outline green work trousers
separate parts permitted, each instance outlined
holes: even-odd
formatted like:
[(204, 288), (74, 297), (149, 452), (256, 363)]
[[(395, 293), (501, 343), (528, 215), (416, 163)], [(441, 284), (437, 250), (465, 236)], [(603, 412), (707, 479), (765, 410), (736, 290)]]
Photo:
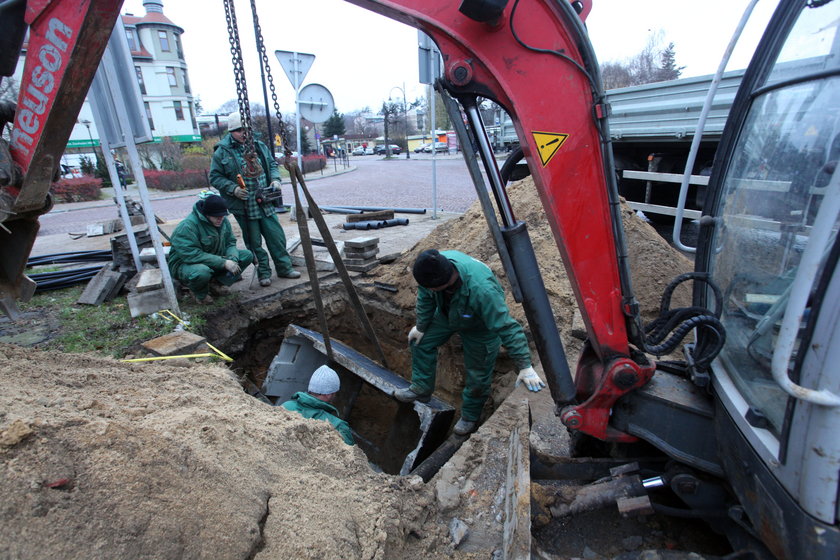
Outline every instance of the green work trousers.
[[(264, 216), (258, 219), (247, 219), (245, 215), (235, 214), (234, 216), (240, 227), (246, 247), (254, 253), (258, 262), (257, 274), (259, 279), (271, 278), (271, 270), (269, 262), (269, 253), (274, 263), (277, 275), (281, 277), (293, 271), (291, 259), (286, 248), (286, 239), (284, 231), (276, 215)], [(262, 242), (263, 238), (268, 249), (268, 253), (263, 249)]]
[[(189, 288), (192, 293), (199, 299), (204, 299), (208, 294), (210, 281), (215, 280), (224, 285), (229, 286), (241, 279), (241, 273), (237, 275), (233, 275), (223, 268), (217, 271), (204, 264), (184, 264), (178, 270), (177, 274), (175, 275), (177, 280)], [(239, 249), (238, 256), (235, 260), (242, 270), (243, 270), (253, 262), (253, 255), (249, 250)]]
[(446, 342), (453, 334), (458, 333), (461, 337), (464, 355), (464, 364), (466, 372), (465, 385), (462, 395), (462, 404), (461, 417), (467, 421), (478, 421), (484, 404), (490, 393), (494, 367), (501, 343), (499, 336), (493, 332), (485, 330), (457, 330), (450, 327), (447, 320), (438, 312), (419, 343), (412, 345), (412, 375), (411, 390), (420, 395), (429, 395), (434, 391), (438, 348)]

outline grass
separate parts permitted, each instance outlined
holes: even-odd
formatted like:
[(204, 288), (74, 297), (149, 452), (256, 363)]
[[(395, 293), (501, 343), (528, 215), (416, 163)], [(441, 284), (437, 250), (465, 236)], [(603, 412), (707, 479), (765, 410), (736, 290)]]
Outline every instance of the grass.
[[(71, 353), (94, 352), (121, 358), (138, 352), (142, 342), (173, 332), (178, 324), (175, 320), (160, 314), (132, 318), (126, 298), (122, 295), (101, 305), (76, 305), (85, 285), (36, 294), (29, 302), (20, 304), (21, 312), (35, 313), (42, 318), (50, 316), (56, 325), (49, 340), (39, 345), (43, 348)], [(212, 305), (201, 306), (187, 300), (181, 303), (182, 319), (188, 322), (187, 330), (200, 335), (206, 323), (204, 314), (225, 305), (225, 301), (234, 295), (216, 299)]]

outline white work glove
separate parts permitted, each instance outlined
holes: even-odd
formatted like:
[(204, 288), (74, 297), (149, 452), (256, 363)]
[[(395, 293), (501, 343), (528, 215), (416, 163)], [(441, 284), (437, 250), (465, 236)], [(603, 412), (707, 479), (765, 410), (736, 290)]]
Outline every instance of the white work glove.
[(524, 382), (528, 390), (535, 392), (539, 391), (546, 386), (543, 381), (532, 367), (528, 367), (519, 372), (515, 385), (517, 387)]
[(270, 183), (269, 188), (272, 190), (280, 190), (281, 188), (281, 183), (279, 180), (275, 180)]
[(246, 200), (248, 196), (247, 194), (247, 190), (237, 186), (234, 190), (234, 196), (239, 199), (242, 200)]
[(424, 335), (424, 333), (418, 330), (416, 326), (413, 326), (408, 335), (408, 342), (409, 346), (419, 343)]
[(242, 271), (240, 267), (234, 260), (225, 260), (224, 264), (224, 268), (229, 272), (234, 275), (238, 274)]

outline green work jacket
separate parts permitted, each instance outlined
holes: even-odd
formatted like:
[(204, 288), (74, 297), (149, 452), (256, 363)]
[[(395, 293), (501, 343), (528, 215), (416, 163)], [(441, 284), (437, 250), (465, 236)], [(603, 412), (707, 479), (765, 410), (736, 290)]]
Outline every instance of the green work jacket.
[(329, 422), (339, 433), (346, 444), (350, 445), (354, 445), (355, 441), (350, 427), (348, 423), (338, 417), (338, 412), (336, 408), (330, 404), (319, 399), (305, 392), (297, 392), (291, 400), (287, 401), (282, 405), (285, 409), (296, 412), (309, 419), (323, 420)]
[[(276, 210), (270, 202), (257, 205), (253, 198), (253, 193), (249, 193), (249, 200), (244, 201), (234, 196), (234, 189), (240, 185), (236, 182), (237, 174), (243, 174), (244, 164), (244, 145), (238, 142), (228, 133), (215, 147), (209, 175), (211, 186), (215, 188), (226, 202), (231, 213), (240, 216), (245, 215), (248, 208), (247, 203), (252, 204), (251, 213), (256, 209), (267, 217), (275, 214)], [(255, 187), (268, 187), (272, 181), (280, 181), (280, 173), (279, 168), (269, 149), (263, 142), (255, 140), (254, 145), (258, 160), (264, 172), (262, 183)], [(245, 178), (246, 184), (252, 180)]]
[(468, 333), (472, 331), (488, 331), (496, 333), (519, 369), (523, 369), (531, 366), (530, 350), (523, 328), (509, 313), (502, 287), (495, 275), (487, 265), (459, 251), (448, 250), (440, 252), (456, 267), (461, 280), (461, 285), (451, 297), (447, 316), (443, 312), (444, 294), (418, 286), (416, 310), (417, 329), (426, 332), (436, 314), (445, 319), (451, 329)]
[(177, 274), (178, 270), (184, 265), (204, 264), (215, 271), (221, 271), (224, 267), (225, 260), (238, 260), (239, 254), (231, 226), (226, 217), (219, 228), (215, 227), (197, 207), (197, 203), (190, 214), (176, 227), (171, 236), (171, 247), (167, 259), (168, 264), (172, 273)]

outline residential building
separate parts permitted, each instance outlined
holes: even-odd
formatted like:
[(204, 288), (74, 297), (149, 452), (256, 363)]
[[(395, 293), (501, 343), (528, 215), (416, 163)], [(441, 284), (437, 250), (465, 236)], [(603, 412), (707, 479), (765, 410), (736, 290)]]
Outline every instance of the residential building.
[[(195, 99), (191, 88), (181, 40), (184, 29), (172, 22), (163, 14), (163, 0), (146, 0), (142, 3), (147, 13), (140, 17), (130, 14), (121, 15), (146, 113), (155, 143), (160, 143), (165, 137), (174, 142), (200, 142), (201, 138), (196, 119)], [(81, 156), (93, 157), (92, 151), (99, 145), (99, 137), (88, 101), (84, 102), (72, 132), (62, 162), (69, 167), (77, 167)], [(23, 60), (26, 50), (26, 43), (14, 77), (19, 85), (23, 71)]]

